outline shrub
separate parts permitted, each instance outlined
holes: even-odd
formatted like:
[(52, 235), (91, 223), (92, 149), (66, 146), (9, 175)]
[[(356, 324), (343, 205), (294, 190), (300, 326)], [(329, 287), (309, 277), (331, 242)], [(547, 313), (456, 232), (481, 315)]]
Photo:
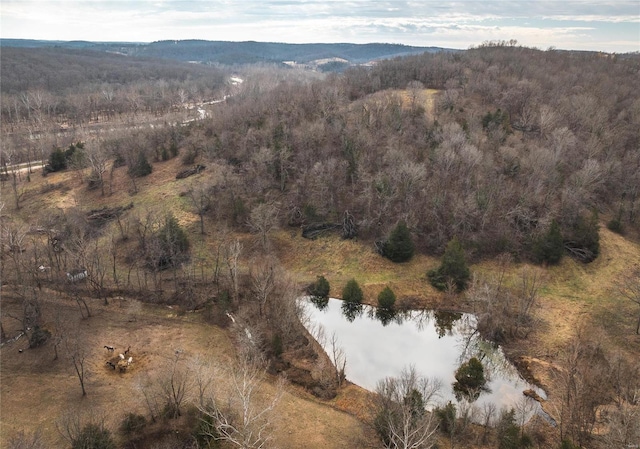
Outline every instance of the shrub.
[(560, 446), (560, 449), (579, 449), (579, 446), (573, 444), (570, 440), (566, 439), (563, 439)]
[(90, 423), (84, 426), (80, 432), (72, 441), (72, 449), (116, 449), (116, 444), (111, 435), (110, 431), (97, 424)]
[(191, 148), (182, 155), (181, 159), (181, 163), (186, 166), (189, 166), (195, 164), (195, 162), (199, 154), (199, 150), (196, 148)]
[(45, 344), (47, 340), (51, 337), (51, 333), (48, 330), (40, 328), (37, 324), (34, 328), (32, 333), (29, 339), (29, 348), (36, 348), (41, 346)]
[(622, 223), (620, 219), (618, 218), (614, 218), (607, 223), (607, 228), (613, 232), (617, 233), (622, 235), (624, 232), (624, 228)]
[(129, 166), (128, 172), (130, 176), (135, 177), (143, 177), (148, 175), (152, 173), (153, 169), (152, 165), (148, 161), (146, 156), (144, 152), (140, 151), (138, 154), (138, 158)]
[(462, 246), (457, 238), (453, 238), (448, 244), (442, 259), (441, 265), (437, 268), (429, 271), (427, 275), (430, 282), (435, 288), (442, 291), (446, 290), (450, 283), (454, 285), (459, 292), (465, 290), (470, 277), (470, 272), (466, 262)]
[(123, 434), (128, 435), (134, 434), (139, 432), (145, 427), (147, 423), (146, 419), (143, 415), (132, 413), (128, 413), (123, 420), (120, 426), (120, 430)]
[(49, 158), (49, 162), (45, 168), (45, 172), (55, 172), (63, 170), (68, 168), (70, 161), (75, 157), (77, 157), (76, 150), (83, 150), (85, 145), (81, 142), (78, 142), (70, 145), (66, 151), (61, 148), (55, 148), (50, 154)]
[(456, 414), (456, 407), (450, 400), (446, 405), (442, 407), (436, 407), (434, 411), (439, 423), (439, 428), (443, 433), (448, 434), (452, 433), (455, 426)]
[(393, 309), (396, 299), (395, 295), (391, 288), (387, 286), (380, 292), (377, 299), (378, 301), (378, 307), (384, 309)]
[(533, 255), (536, 262), (541, 263), (555, 264), (559, 263), (563, 255), (564, 249), (563, 237), (561, 233), (559, 224), (554, 220), (553, 220), (547, 232), (535, 241), (533, 247)]
[(356, 280), (352, 279), (347, 282), (342, 292), (342, 299), (347, 302), (361, 304), (363, 297), (363, 293)]
[(223, 290), (219, 295), (217, 299), (217, 301), (219, 305), (222, 310), (227, 311), (231, 309), (232, 302), (231, 299), (231, 295), (228, 290)]
[(103, 183), (101, 176), (97, 171), (93, 170), (92, 171), (91, 173), (87, 179), (87, 186), (88, 190), (94, 190), (101, 187)]
[(169, 158), (169, 153), (166, 147), (162, 147), (161, 150), (161, 160), (163, 161), (167, 161), (170, 157)]
[(214, 420), (210, 413), (202, 413), (199, 418), (197, 426), (193, 431), (193, 436), (197, 443), (196, 447), (204, 449), (210, 449), (217, 448), (221, 445), (218, 439), (219, 434), (215, 426)]
[(414, 254), (415, 248), (409, 231), (404, 221), (400, 221), (392, 231), (383, 246), (382, 250), (383, 256), (396, 263), (404, 262), (410, 260)]
[(310, 285), (308, 289), (308, 293), (315, 298), (324, 299), (328, 298), (330, 291), (330, 284), (323, 275), (317, 277), (317, 279), (314, 283)]

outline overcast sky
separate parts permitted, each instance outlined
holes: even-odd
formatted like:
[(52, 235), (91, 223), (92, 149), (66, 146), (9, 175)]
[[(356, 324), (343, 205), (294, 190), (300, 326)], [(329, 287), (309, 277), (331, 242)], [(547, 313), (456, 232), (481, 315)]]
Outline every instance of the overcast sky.
[(561, 49), (599, 50), (611, 52), (640, 51), (640, 0), (591, 1), (587, 0), (468, 0), (464, 1), (292, 0), (0, 0), (0, 37), (7, 38), (62, 40), (122, 41), (147, 42), (170, 39), (196, 39), (238, 41), (248, 40), (291, 43), (334, 42), (366, 43), (379, 42), (464, 49), (487, 40), (517, 40), (519, 44), (546, 49), (551, 46)]

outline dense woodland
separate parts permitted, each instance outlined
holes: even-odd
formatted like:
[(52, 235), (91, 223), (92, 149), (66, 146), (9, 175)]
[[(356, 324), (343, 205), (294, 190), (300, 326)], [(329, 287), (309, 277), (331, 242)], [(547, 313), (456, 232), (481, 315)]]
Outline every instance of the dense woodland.
[[(400, 219), (406, 221), (420, 250), (439, 254), (454, 235), (477, 257), (486, 257), (507, 251), (519, 256), (527, 253), (527, 245), (557, 219), (567, 240), (581, 240), (575, 231), (595, 212), (617, 217), (625, 226), (636, 223), (640, 160), (638, 151), (639, 99), (633, 81), (637, 76), (637, 60), (622, 60), (600, 55), (579, 56), (517, 48), (496, 47), (469, 51), (462, 55), (425, 55), (382, 63), (372, 70), (360, 69), (328, 81), (301, 85), (281, 85), (270, 94), (248, 99), (236, 99), (210, 123), (202, 123), (204, 136), (213, 136), (213, 146), (206, 149), (207, 156), (233, 166), (238, 174), (251, 173), (253, 191), (237, 192), (248, 201), (278, 201), (289, 223), (339, 220), (347, 210), (356, 218), (360, 235), (372, 239), (383, 237)], [(433, 115), (423, 113), (420, 88), (442, 89)], [(410, 97), (406, 102), (393, 90), (408, 88)]]
[[(113, 292), (128, 292), (151, 302), (173, 302), (191, 310), (214, 306), (220, 315), (241, 310), (245, 319), (259, 328), (264, 353), (271, 358), (301, 345), (295, 298), (300, 291), (276, 258), (270, 233), (277, 228), (310, 231), (312, 236), (334, 232), (375, 249), (395, 261), (389, 247), (401, 231), (413, 243), (398, 261), (409, 259), (415, 253), (439, 257), (455, 248), (470, 262), (489, 260), (553, 264), (568, 256), (586, 264), (598, 258), (600, 226), (637, 240), (640, 186), (640, 60), (637, 56), (536, 50), (502, 43), (489, 43), (464, 52), (427, 53), (378, 62), (372, 67), (357, 67), (340, 74), (321, 75), (268, 66), (227, 68), (171, 63), (60, 49), (2, 49), (2, 180), (3, 284), (12, 284), (23, 302), (23, 328), (38, 326), (38, 288), (42, 283), (63, 290), (53, 274), (37, 271), (41, 262), (60, 274), (81, 266), (90, 271), (85, 293), (108, 302)], [(140, 181), (164, 161), (180, 158), (185, 177), (205, 171), (207, 175), (178, 193), (181, 209), (198, 218), (186, 232), (173, 216), (127, 206), (86, 210), (79, 207), (25, 218), (20, 215), (32, 197), (25, 194), (30, 177), (10, 164), (37, 161), (51, 172), (73, 170), (83, 188), (105, 199), (126, 188), (134, 204), (144, 191)], [(574, 365), (586, 373), (579, 388), (592, 389), (591, 402), (577, 399), (566, 380), (566, 409), (561, 410), (559, 434), (536, 447), (564, 439), (564, 447), (612, 447), (596, 433), (597, 407), (612, 401), (637, 405), (629, 394), (637, 389), (637, 380), (621, 378), (639, 367), (619, 360), (617, 384), (611, 377), (595, 386), (613, 359), (592, 346), (576, 344)], [(224, 228), (224, 236), (210, 252), (207, 276), (191, 239)], [(232, 235), (251, 232), (258, 237), (245, 271), (238, 265), (243, 246)], [(310, 387), (322, 397), (336, 393), (344, 379), (337, 375)], [(185, 108), (227, 96), (225, 102), (211, 106), (206, 117), (192, 120)], [(161, 126), (124, 126), (91, 131), (91, 124), (145, 124), (159, 118)], [(442, 408), (441, 429), (464, 442)], [(453, 298), (467, 287), (468, 270), (463, 284), (441, 285)], [(75, 290), (71, 293), (83, 314), (90, 315), (86, 301)], [(227, 81), (232, 73), (244, 79), (243, 87), (233, 90)], [(113, 181), (117, 170), (128, 173), (126, 187)], [(392, 448), (390, 429), (378, 430), (384, 444)], [(201, 289), (217, 285), (214, 303)], [(500, 340), (524, 338), (517, 328)], [(503, 416), (507, 432), (513, 432), (513, 417)], [(435, 419), (425, 424), (429, 436), (435, 432)], [(498, 447), (518, 447), (524, 440), (517, 439)], [(481, 296), (479, 285), (473, 284), (469, 293)], [(208, 415), (214, 421), (221, 418), (217, 409)], [(487, 334), (497, 339), (495, 322)], [(624, 414), (625, 423), (638, 421)]]

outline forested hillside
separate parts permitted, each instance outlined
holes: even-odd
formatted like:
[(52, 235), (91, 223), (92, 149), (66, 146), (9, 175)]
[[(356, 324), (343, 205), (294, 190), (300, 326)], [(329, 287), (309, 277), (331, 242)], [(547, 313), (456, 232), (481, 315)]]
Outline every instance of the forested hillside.
[[(449, 240), (456, 235), (475, 257), (490, 257), (505, 251), (524, 258), (535, 257), (534, 244), (556, 220), (560, 225), (568, 251), (587, 262), (598, 255), (590, 234), (598, 222), (596, 215), (619, 221), (622, 228), (636, 226), (640, 175), (639, 131), (640, 101), (634, 82), (638, 75), (638, 60), (596, 54), (576, 55), (506, 47), (486, 47), (459, 54), (427, 54), (382, 63), (372, 69), (355, 69), (322, 82), (278, 85), (272, 92), (255, 96), (249, 92), (235, 98), (210, 121), (197, 124), (188, 139), (203, 138), (206, 157), (224, 165), (239, 183), (227, 189), (228, 198), (242, 199), (249, 208), (260, 202), (277, 202), (283, 224), (297, 225), (321, 221), (340, 221), (347, 211), (356, 219), (359, 235), (373, 240), (383, 238), (400, 219), (406, 221), (421, 252), (440, 254)], [(423, 89), (438, 89), (437, 95)], [(241, 182), (248, 175), (252, 183)]]
[(3, 47), (0, 56), (2, 66), (1, 99), (2, 104), (1, 115), (4, 130), (29, 121), (38, 121), (37, 129), (41, 129), (54, 123), (70, 122), (74, 125), (97, 119), (99, 115), (118, 116), (143, 112), (159, 115), (165, 114), (179, 104), (215, 98), (223, 94), (229, 71), (219, 68), (147, 58), (130, 58), (120, 55), (84, 50), (74, 50), (55, 48), (21, 48)]
[(380, 59), (446, 50), (438, 47), (421, 47), (382, 43), (360, 44), (343, 43), (333, 44), (328, 43), (298, 44), (247, 41), (241, 42), (194, 40), (170, 40), (147, 43), (70, 41), (45, 41), (14, 39), (0, 39), (1, 47), (32, 48), (45, 48), (56, 47), (62, 49), (81, 49), (99, 52), (117, 53), (121, 55), (158, 58), (188, 62), (195, 62), (209, 64), (227, 64), (232, 65), (258, 63), (267, 63), (280, 64), (285, 61), (295, 61), (304, 63), (319, 59), (334, 58), (346, 59), (350, 64), (360, 64)]

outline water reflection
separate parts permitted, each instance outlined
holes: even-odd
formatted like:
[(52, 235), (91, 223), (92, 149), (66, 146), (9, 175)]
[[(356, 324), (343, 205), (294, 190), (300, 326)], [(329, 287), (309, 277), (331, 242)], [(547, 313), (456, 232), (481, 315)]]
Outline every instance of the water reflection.
[(388, 325), (392, 321), (396, 319), (397, 316), (400, 320), (399, 323), (401, 323), (401, 318), (393, 308), (379, 308), (381, 307), (375, 309), (375, 316), (378, 321), (384, 326)]
[(481, 408), (487, 403), (495, 403), (498, 409), (504, 406), (512, 407), (523, 398), (522, 391), (531, 388), (545, 398), (544, 392), (521, 379), (516, 369), (505, 358), (501, 348), (481, 339), (476, 330), (476, 318), (472, 315), (447, 312), (418, 311), (402, 312), (391, 310), (377, 310), (373, 307), (330, 299), (322, 311), (305, 301), (309, 327), (322, 327), (326, 336), (335, 334), (347, 357), (346, 375), (349, 380), (363, 387), (373, 391), (378, 381), (386, 377), (397, 377), (406, 366), (413, 365), (420, 374), (440, 380), (445, 387), (440, 392), (441, 402), (457, 401), (452, 386), (456, 382), (455, 371), (474, 356), (483, 364), (487, 390), (478, 395), (474, 405)]
[(320, 310), (325, 310), (328, 305), (329, 301), (329, 297), (311, 296), (309, 298), (312, 303)]
[(343, 316), (350, 322), (354, 322), (355, 318), (361, 315), (363, 311), (363, 305), (359, 303), (347, 301), (342, 301), (341, 309)]
[(453, 325), (462, 317), (462, 313), (446, 311), (435, 311), (434, 314), (436, 332), (437, 332), (439, 339), (446, 335), (453, 336)]

